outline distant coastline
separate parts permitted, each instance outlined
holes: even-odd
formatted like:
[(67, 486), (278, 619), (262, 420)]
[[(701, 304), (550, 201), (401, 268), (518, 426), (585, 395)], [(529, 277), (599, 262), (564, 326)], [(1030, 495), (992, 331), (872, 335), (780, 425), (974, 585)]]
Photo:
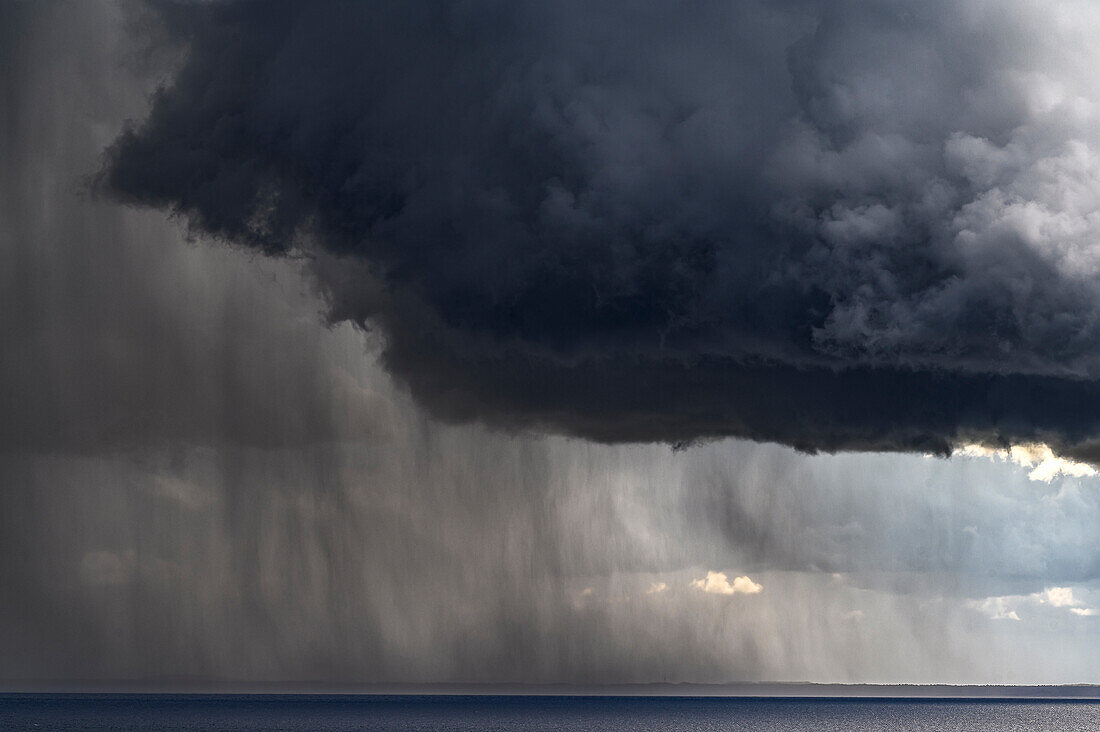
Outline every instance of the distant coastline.
[(419, 695), (608, 696), (749, 697), (804, 698), (874, 698), (999, 699), (1100, 699), (1100, 684), (1027, 685), (865, 684), (773, 682), (723, 684), (677, 683), (637, 683), (590, 685), (566, 684), (474, 683), (392, 684), (332, 684), (320, 682), (297, 682), (269, 683), (175, 679), (112, 681), (0, 681), (0, 694), (200, 694), (223, 695), (258, 694), (298, 695)]

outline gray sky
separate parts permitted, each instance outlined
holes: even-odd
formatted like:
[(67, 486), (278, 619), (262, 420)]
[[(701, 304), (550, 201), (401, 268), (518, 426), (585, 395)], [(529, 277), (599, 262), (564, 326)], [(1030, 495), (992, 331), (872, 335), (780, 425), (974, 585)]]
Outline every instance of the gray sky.
[[(1100, 627), (1100, 480), (1088, 466), (1018, 449), (1013, 455), (975, 447), (946, 460), (916, 451), (809, 455), (775, 444), (723, 439), (680, 449), (628, 439), (642, 433), (615, 401), (591, 411), (569, 390), (552, 411), (523, 384), (497, 401), (480, 399), (490, 379), (463, 371), (511, 337), (528, 363), (583, 361), (593, 352), (652, 354), (644, 313), (631, 325), (608, 319), (571, 342), (551, 319), (502, 326), (472, 304), (439, 359), (474, 354), (435, 371), (419, 330), (435, 300), (394, 305), (415, 285), (466, 287), (465, 271), (447, 280), (434, 266), (388, 282), (361, 255), (300, 241), (303, 257), (269, 258), (256, 251), (282, 240), (215, 241), (216, 228), (165, 210), (125, 206), (88, 190), (127, 120), (145, 120), (156, 85), (171, 82), (185, 58), (172, 31), (136, 4), (0, 2), (0, 339), (0, 680), (181, 678), (271, 681), (866, 681), (1055, 683), (1100, 681), (1094, 649)], [(995, 233), (1016, 225), (1015, 254), (1049, 259), (1023, 301), (1002, 305), (1032, 327), (1010, 331), (1013, 358), (996, 362), (1043, 393), (1028, 377), (1094, 376), (1088, 329), (1064, 351), (1048, 353), (1053, 324), (1088, 312), (1096, 172), (1088, 124), (1096, 91), (1088, 65), (1050, 39), (1096, 54), (1087, 32), (1100, 24), (1087, 5), (1060, 2), (1049, 15), (1015, 2), (969, 65), (966, 102), (946, 101), (951, 130), (921, 117), (954, 82), (884, 74), (909, 95), (882, 111), (881, 41), (966, 48), (942, 29), (961, 19), (985, 22), (977, 3), (943, 3), (902, 24), (880, 3), (863, 15), (846, 5), (814, 24), (815, 3), (771, 3), (746, 12), (795, 51), (761, 42), (740, 59), (804, 81), (756, 118), (778, 115), (809, 93), (817, 129), (781, 139), (790, 170), (785, 194), (813, 199), (822, 185), (839, 185), (848, 197), (800, 223), (849, 258), (828, 275), (835, 283), (885, 256), (859, 234), (897, 215), (909, 222), (946, 215), (974, 237), (936, 256), (975, 256), (959, 286), (980, 293), (1018, 283), (1025, 266), (1005, 263)], [(845, 301), (819, 335), (817, 358), (944, 368), (966, 387), (994, 358), (980, 339), (969, 349), (928, 341), (945, 321), (967, 337), (948, 292), (909, 285)], [(577, 93), (561, 69), (548, 74), (549, 95), (576, 94), (563, 134), (591, 134), (607, 165), (580, 175), (609, 200), (585, 199), (614, 237), (627, 203), (658, 217), (657, 198), (686, 200), (701, 180), (721, 180), (721, 169), (651, 191), (651, 171), (631, 168), (630, 147), (584, 125), (585, 103), (609, 113), (641, 107), (626, 81)], [(696, 104), (730, 82), (748, 99), (771, 78), (727, 78), (720, 64), (683, 51), (719, 44), (688, 24), (686, 40), (659, 36), (671, 59), (621, 71), (626, 79), (682, 65), (701, 72), (681, 102)], [(711, 436), (718, 416), (747, 435), (768, 420), (724, 412), (705, 416), (672, 410), (666, 436)], [(665, 346), (678, 353), (727, 351), (743, 321), (675, 334)], [(943, 165), (958, 165), (968, 198), (922, 206)], [(835, 434), (782, 417), (776, 440), (828, 448)], [(1044, 423), (1054, 437), (1080, 446), (1093, 437), (1073, 415)], [(705, 156), (696, 131), (667, 150), (672, 168)], [(782, 335), (759, 347), (810, 369), (811, 358)], [(654, 296), (695, 315), (730, 302), (683, 302), (661, 287)], [(557, 58), (609, 68), (559, 37)], [(939, 146), (938, 163), (898, 164), (922, 145)], [(852, 315), (860, 307), (889, 311), (912, 329)], [(675, 226), (703, 226), (712, 191)], [(811, 93), (821, 78), (849, 80), (846, 95)], [(913, 172), (905, 186), (875, 178), (894, 164)], [(838, 429), (860, 437), (885, 411)], [(756, 226), (717, 219), (693, 234)], [(927, 424), (965, 426), (967, 417), (948, 411)], [(775, 31), (773, 9), (805, 20)], [(734, 111), (717, 106), (709, 119), (718, 131)], [(646, 186), (625, 186), (624, 171), (633, 169)], [(877, 196), (897, 210), (880, 212), (866, 198)], [(644, 386), (644, 378), (627, 369), (620, 379)], [(286, 91), (294, 105), (308, 79)], [(995, 91), (1018, 88), (1011, 106)], [(302, 52), (288, 42), (281, 64)]]

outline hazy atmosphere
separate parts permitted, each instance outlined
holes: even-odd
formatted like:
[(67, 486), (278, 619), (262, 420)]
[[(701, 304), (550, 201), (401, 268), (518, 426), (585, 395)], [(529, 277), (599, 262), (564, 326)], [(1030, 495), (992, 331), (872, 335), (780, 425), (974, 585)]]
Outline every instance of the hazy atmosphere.
[(1100, 75), (1100, 8), (1094, 2), (870, 1), (317, 3), (0, 1), (0, 687), (56, 682), (405, 682), (739, 682), (1100, 683)]

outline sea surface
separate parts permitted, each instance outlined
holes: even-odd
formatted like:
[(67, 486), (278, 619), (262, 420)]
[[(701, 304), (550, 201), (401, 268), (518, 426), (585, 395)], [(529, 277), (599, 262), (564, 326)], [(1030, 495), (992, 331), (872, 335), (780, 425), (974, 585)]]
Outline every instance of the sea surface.
[(938, 730), (1059, 730), (1100, 730), (1100, 700), (1009, 700), (710, 697), (661, 697), (384, 695), (0, 694), (0, 730), (319, 730), (495, 730), (602, 730), (610, 732), (641, 730)]

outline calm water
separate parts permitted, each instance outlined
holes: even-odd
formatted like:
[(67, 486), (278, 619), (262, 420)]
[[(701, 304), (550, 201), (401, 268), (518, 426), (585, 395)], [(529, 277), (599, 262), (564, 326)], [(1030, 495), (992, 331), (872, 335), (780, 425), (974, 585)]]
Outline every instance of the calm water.
[(77, 730), (473, 730), (609, 730), (866, 730), (1100, 730), (1100, 702), (1086, 701), (855, 699), (791, 699), (727, 698), (487, 696), (312, 696), (290, 695), (239, 696), (221, 695), (50, 695), (0, 695), (0, 729)]

